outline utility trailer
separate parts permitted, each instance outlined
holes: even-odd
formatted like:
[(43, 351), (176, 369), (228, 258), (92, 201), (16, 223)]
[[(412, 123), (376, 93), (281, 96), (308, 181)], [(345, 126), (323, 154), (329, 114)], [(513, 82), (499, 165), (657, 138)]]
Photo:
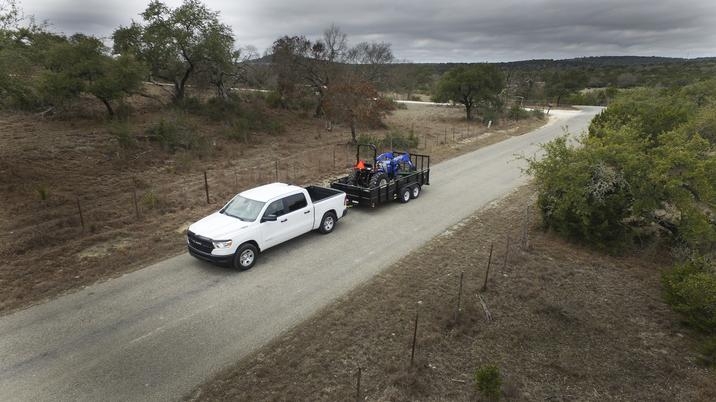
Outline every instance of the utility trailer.
[[(389, 152), (377, 156), (377, 148), (371, 144), (359, 144), (356, 155), (357, 165), (350, 174), (335, 181), (330, 184), (331, 188), (345, 192), (349, 203), (353, 205), (361, 205), (373, 208), (381, 203), (396, 200), (402, 203), (406, 203), (420, 195), (422, 186), (430, 184), (430, 156), (405, 152)], [(367, 163), (360, 159), (361, 147), (369, 147), (373, 152), (373, 163)]]

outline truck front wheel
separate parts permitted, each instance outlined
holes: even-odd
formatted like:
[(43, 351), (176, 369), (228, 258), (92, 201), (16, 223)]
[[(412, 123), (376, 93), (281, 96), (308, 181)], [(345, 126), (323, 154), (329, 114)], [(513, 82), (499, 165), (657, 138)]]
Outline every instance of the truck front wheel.
[(323, 216), (318, 230), (322, 234), (327, 234), (333, 231), (337, 219), (335, 213), (331, 212), (326, 212)]
[(258, 249), (253, 244), (249, 243), (245, 243), (239, 247), (234, 256), (233, 262), (233, 266), (237, 269), (243, 271), (247, 270), (253, 267), (256, 261), (258, 254)]

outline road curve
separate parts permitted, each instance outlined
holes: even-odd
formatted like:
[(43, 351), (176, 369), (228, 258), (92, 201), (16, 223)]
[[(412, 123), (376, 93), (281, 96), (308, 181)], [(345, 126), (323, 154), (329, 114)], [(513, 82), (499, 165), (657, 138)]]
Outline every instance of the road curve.
[(550, 124), (523, 136), (513, 138), (433, 166), (431, 173), (432, 186), (426, 186), (420, 198), (404, 205), (393, 203), (371, 210), (353, 208), (332, 234), (327, 236), (310, 233), (266, 252), (252, 270), (242, 273), (204, 263), (184, 254), (143, 269), (31, 308), (0, 318), (0, 399), (6, 401), (93, 401), (174, 400), (222, 369), (265, 344), (270, 340), (329, 304), (340, 296), (491, 201), (501, 197), (527, 180), (520, 171), (524, 161), (514, 159), (516, 154), (534, 154), (538, 145), (561, 134), (566, 125), (571, 133), (581, 132), (600, 108), (586, 107), (578, 111), (555, 111)]

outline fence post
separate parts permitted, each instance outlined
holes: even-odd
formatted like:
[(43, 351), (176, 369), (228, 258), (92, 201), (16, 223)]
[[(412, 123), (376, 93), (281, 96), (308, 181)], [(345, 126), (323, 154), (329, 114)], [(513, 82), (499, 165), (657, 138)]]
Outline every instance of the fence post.
[(336, 168), (336, 155), (335, 144), (332, 149), (333, 163), (333, 170), (337, 169)]
[(492, 255), (493, 254), (494, 242), (491, 242), (491, 244), (487, 267), (484, 282), (481, 291), (485, 292), (484, 291), (487, 289), (487, 283), (488, 281), (490, 268)]
[(140, 217), (140, 215), (138, 205), (138, 199), (137, 194), (136, 183), (133, 188), (133, 202), (137, 219), (141, 218)]
[(279, 168), (279, 163), (278, 158), (275, 162), (275, 181), (279, 182), (278, 181), (278, 177), (279, 173), (278, 174)]
[(423, 302), (419, 301), (418, 301), (416, 305), (416, 314), (415, 318), (414, 331), (412, 343), (412, 347), (410, 365), (413, 366), (415, 351), (416, 344), (417, 332), (419, 317), (419, 310), (420, 304)]
[(461, 301), (461, 297), (463, 285), (464, 270), (460, 275), (459, 289), (458, 296), (457, 306), (455, 314), (455, 322), (457, 322), (459, 318), (460, 309)]
[(76, 198), (78, 211), (80, 219), (81, 226), (83, 231), (85, 230), (85, 225), (83, 217), (83, 215), (80, 202), (79, 197)]
[(505, 256), (504, 260), (503, 271), (506, 270), (508, 261), (510, 245), (510, 239), (511, 241), (509, 234), (507, 236), (506, 243)]
[(525, 251), (528, 247), (528, 234), (530, 215), (530, 206), (531, 205), (527, 204), (525, 210), (525, 214), (523, 223), (521, 243), (521, 248)]
[(356, 395), (356, 401), (360, 401), (361, 399), (361, 379), (362, 369), (359, 365), (358, 370), (357, 376)]
[(204, 179), (205, 185), (206, 201), (208, 205), (210, 203), (209, 190), (208, 182), (207, 173), (208, 172), (204, 171)]

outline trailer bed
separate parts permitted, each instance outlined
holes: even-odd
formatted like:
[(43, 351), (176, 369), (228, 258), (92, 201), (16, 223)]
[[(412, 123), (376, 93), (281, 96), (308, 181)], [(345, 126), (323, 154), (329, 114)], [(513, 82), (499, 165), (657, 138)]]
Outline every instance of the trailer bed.
[(350, 204), (366, 206), (372, 208), (382, 203), (390, 201), (396, 200), (401, 190), (407, 187), (430, 185), (430, 159), (429, 155), (415, 154), (410, 153), (411, 159), (416, 167), (416, 171), (404, 172), (400, 172), (396, 178), (388, 181), (387, 185), (371, 187), (366, 187), (354, 185), (347, 183), (350, 176), (344, 176), (331, 183), (330, 187), (345, 192), (348, 200)]

